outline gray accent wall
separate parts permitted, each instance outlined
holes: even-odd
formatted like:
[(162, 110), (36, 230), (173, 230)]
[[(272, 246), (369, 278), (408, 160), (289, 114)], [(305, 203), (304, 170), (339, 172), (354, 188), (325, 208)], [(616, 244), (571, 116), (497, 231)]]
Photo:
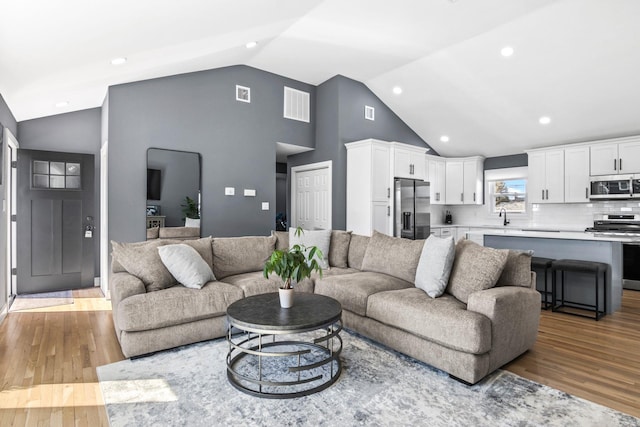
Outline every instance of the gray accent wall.
[(18, 139), (21, 149), (26, 149), (89, 154), (94, 155), (94, 230), (93, 235), (95, 259), (95, 277), (99, 276), (100, 230), (100, 145), (102, 112), (100, 108), (90, 109), (18, 122)]
[[(420, 137), (389, 108), (363, 83), (341, 76), (336, 76), (317, 87), (316, 114), (316, 150), (288, 157), (289, 173), (291, 167), (331, 160), (333, 169), (332, 208), (332, 229), (344, 229), (346, 225), (346, 150), (344, 143), (370, 138), (403, 143), (430, 148)], [(375, 107), (375, 121), (365, 120), (364, 115), (364, 105)], [(428, 153), (438, 155), (432, 148)]]
[(484, 170), (497, 169), (528, 166), (528, 157), (526, 153), (510, 155), (503, 156), (485, 158), (484, 162)]
[[(119, 241), (140, 241), (145, 239), (146, 167), (146, 150), (152, 147), (196, 152), (202, 155), (202, 236), (266, 235), (275, 226), (276, 178), (276, 141), (307, 147), (314, 147), (315, 122), (307, 123), (283, 118), (284, 85), (311, 93), (311, 117), (314, 118), (315, 87), (304, 83), (246, 66), (234, 66), (109, 87), (108, 97), (109, 179), (109, 239)], [(235, 101), (235, 85), (251, 87), (251, 103)], [(243, 197), (243, 189), (256, 189), (256, 197)], [(224, 187), (235, 187), (235, 196), (225, 196)], [(270, 202), (270, 210), (261, 211), (261, 202)]]
[(17, 139), (18, 135), (17, 122), (1, 94), (0, 95), (0, 122), (3, 126), (8, 128), (13, 134)]

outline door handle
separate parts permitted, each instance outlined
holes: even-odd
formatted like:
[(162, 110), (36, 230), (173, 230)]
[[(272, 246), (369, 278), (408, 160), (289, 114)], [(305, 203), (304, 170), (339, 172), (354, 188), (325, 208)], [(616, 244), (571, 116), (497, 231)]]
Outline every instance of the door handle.
[(542, 196), (541, 197), (543, 201), (545, 197), (544, 196), (544, 188), (542, 191)]
[(589, 190), (587, 186), (585, 189), (585, 198), (587, 199), (589, 198), (588, 193)]
[(387, 216), (390, 216), (390, 206), (387, 206)]
[(614, 159), (614, 170), (617, 170), (617, 159)]
[(619, 169), (621, 172), (623, 168), (622, 164), (622, 160), (620, 157), (619, 162)]
[(548, 191), (548, 189), (544, 191), (547, 193), (545, 194), (546, 198), (546, 200), (549, 200)]
[(477, 201), (476, 200), (476, 194), (474, 191), (473, 196), (473, 202)]
[(461, 202), (464, 202), (464, 193), (461, 193)]
[(387, 190), (387, 198), (390, 198), (390, 187), (388, 187)]

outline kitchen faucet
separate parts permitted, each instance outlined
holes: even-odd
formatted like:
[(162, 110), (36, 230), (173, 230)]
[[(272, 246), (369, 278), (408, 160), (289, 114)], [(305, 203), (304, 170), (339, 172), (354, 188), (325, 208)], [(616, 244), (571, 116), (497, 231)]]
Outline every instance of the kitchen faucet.
[(511, 222), (507, 219), (507, 212), (505, 208), (501, 208), (499, 213), (499, 217), (502, 217), (502, 213), (504, 210), (504, 218), (503, 225), (506, 226)]

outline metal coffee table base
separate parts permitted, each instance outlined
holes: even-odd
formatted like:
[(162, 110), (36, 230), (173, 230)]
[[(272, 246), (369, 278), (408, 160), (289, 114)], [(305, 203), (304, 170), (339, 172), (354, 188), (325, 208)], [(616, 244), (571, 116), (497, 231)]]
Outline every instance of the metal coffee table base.
[[(276, 335), (271, 331), (249, 332), (236, 329), (237, 333), (233, 333), (234, 326), (230, 325), (228, 331), (229, 352), (227, 356), (227, 374), (229, 382), (238, 390), (257, 397), (279, 399), (301, 397), (321, 391), (333, 384), (340, 376), (342, 369), (340, 354), (342, 350), (342, 340), (338, 333), (342, 330), (342, 321), (338, 320), (318, 329), (323, 331), (322, 335), (304, 341), (305, 336), (298, 333), (307, 331), (286, 331), (286, 335)], [(239, 368), (247, 361), (241, 373)], [(284, 339), (278, 342), (278, 336)]]

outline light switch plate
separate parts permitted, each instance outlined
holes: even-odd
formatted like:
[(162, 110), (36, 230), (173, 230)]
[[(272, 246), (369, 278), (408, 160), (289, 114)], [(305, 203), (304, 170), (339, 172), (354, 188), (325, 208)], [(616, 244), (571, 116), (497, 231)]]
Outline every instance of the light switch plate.
[(256, 195), (256, 190), (254, 189), (244, 189), (244, 196), (251, 197), (255, 197)]
[(269, 209), (269, 202), (262, 202), (262, 210), (264, 211), (268, 211)]
[(233, 187), (225, 187), (225, 195), (230, 196), (236, 195), (235, 194), (235, 188)]

